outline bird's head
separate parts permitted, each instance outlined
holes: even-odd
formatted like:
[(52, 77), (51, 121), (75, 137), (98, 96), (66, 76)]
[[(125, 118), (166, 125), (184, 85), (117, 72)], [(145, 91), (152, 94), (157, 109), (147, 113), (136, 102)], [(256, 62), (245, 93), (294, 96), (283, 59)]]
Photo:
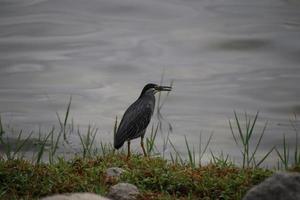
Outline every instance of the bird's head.
[(145, 85), (141, 93), (141, 96), (145, 94), (146, 93), (152, 93), (154, 94), (161, 91), (171, 91), (172, 89), (172, 87), (168, 86), (161, 86), (156, 84), (150, 83), (149, 83)]

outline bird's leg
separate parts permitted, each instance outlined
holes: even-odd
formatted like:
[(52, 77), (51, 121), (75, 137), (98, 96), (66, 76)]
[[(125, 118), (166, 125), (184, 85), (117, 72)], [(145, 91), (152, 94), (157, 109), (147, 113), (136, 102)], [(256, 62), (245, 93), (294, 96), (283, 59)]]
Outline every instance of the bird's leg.
[(130, 140), (127, 141), (128, 147), (127, 161), (130, 157)]
[(144, 136), (142, 136), (141, 139), (141, 146), (145, 157), (147, 157), (147, 154), (144, 147), (144, 141), (143, 143)]

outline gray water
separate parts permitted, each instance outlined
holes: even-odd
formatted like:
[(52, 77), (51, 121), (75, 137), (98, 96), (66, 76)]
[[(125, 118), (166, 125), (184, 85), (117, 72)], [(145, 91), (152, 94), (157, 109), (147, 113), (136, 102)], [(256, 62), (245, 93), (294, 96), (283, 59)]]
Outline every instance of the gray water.
[[(184, 134), (192, 145), (198, 145), (200, 131), (206, 140), (210, 133), (214, 133), (210, 148), (215, 152), (229, 153), (234, 160), (239, 158), (239, 152), (234, 144), (227, 121), (233, 118), (233, 109), (240, 113), (247, 112), (253, 115), (259, 110), (260, 114), (257, 129), (258, 133), (266, 120), (268, 125), (260, 153), (267, 152), (272, 146), (282, 143), (282, 135), (286, 133), (289, 143), (296, 137), (289, 124), (291, 113), (300, 111), (300, 0), (132, 0), (0, 0), (0, 112), (4, 123), (23, 128), (27, 130), (50, 126), (57, 123), (56, 112), (63, 115), (66, 109), (69, 96), (73, 97), (71, 111), (74, 122), (82, 127), (92, 124), (100, 128), (97, 140), (112, 142), (112, 129), (116, 115), (120, 118), (124, 111), (138, 96), (144, 85), (149, 82), (159, 83), (163, 73), (165, 85), (174, 80), (174, 88), (168, 97), (162, 111), (164, 118), (173, 125), (173, 131), (170, 135), (173, 142), (181, 151), (185, 151)], [(139, 150), (137, 143), (134, 151)]]

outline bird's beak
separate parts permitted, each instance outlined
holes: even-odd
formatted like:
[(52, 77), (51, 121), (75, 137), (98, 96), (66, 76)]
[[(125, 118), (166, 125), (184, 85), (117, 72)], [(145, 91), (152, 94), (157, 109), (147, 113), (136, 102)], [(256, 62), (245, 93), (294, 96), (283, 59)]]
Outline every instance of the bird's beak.
[(168, 86), (157, 86), (156, 89), (158, 91), (171, 91), (172, 89), (172, 87)]

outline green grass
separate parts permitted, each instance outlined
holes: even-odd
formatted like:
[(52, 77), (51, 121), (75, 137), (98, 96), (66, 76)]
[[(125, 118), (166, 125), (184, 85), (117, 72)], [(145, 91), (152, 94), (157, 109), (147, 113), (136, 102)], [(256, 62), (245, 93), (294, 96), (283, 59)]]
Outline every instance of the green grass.
[(234, 132), (233, 126), (231, 121), (229, 121), (230, 129), (234, 140), (236, 144), (240, 149), (240, 151), (242, 155), (242, 166), (243, 168), (248, 167), (259, 167), (274, 149), (274, 147), (269, 150), (259, 161), (256, 161), (256, 155), (258, 148), (260, 145), (265, 132), (267, 125), (267, 121), (265, 124), (259, 136), (257, 137), (259, 138), (255, 145), (255, 147), (251, 153), (250, 146), (252, 141), (254, 137), (254, 128), (256, 124), (258, 117), (259, 113), (257, 112), (253, 118), (253, 120), (246, 112), (245, 115), (245, 127), (246, 128), (242, 129), (241, 124), (241, 120), (238, 116), (236, 112), (234, 112), (235, 119), (235, 123), (237, 127), (237, 133)]
[(298, 121), (297, 119), (297, 115), (295, 114), (293, 119), (290, 119), (290, 124), (295, 135), (293, 154), (292, 158), (291, 159), (290, 153), (291, 149), (291, 145), (286, 142), (286, 138), (285, 133), (283, 136), (282, 149), (280, 152), (279, 148), (275, 147), (275, 150), (279, 158), (278, 163), (278, 169), (282, 169), (283, 168), (286, 170), (292, 165), (296, 167), (300, 168), (300, 159), (299, 140), (298, 142), (299, 137), (298, 133), (299, 133), (297, 128), (296, 125)]
[[(37, 133), (33, 131), (23, 137), (23, 130), (17, 131), (4, 125), (0, 116), (0, 143), (2, 150), (0, 154), (0, 199), (37, 199), (44, 196), (58, 193), (81, 192), (92, 192), (104, 195), (108, 192), (110, 186), (119, 182), (128, 182), (136, 185), (142, 193), (138, 198), (144, 200), (159, 199), (163, 200), (180, 199), (225, 199), (236, 200), (241, 199), (248, 189), (252, 186), (259, 183), (274, 173), (275, 169), (270, 170), (259, 167), (274, 150), (278, 158), (278, 170), (300, 171), (300, 153), (298, 145), (298, 132), (295, 120), (291, 121), (291, 126), (295, 134), (295, 148), (291, 149), (291, 144), (287, 143), (284, 135), (283, 139), (282, 148), (273, 147), (259, 160), (256, 155), (266, 130), (267, 124), (257, 134), (257, 127), (258, 113), (251, 117), (246, 112), (243, 119), (235, 111), (233, 120), (229, 121), (229, 125), (233, 139), (240, 150), (242, 161), (241, 166), (231, 161), (229, 155), (223, 152), (217, 155), (209, 147), (213, 135), (211, 134), (205, 142), (202, 138), (202, 133), (200, 133), (198, 149), (191, 145), (188, 138), (184, 135), (184, 141), (187, 157), (182, 156), (182, 154), (171, 140), (169, 136), (172, 131), (172, 126), (168, 123), (168, 134), (164, 135), (162, 149), (156, 146), (157, 135), (163, 130), (162, 126), (167, 120), (159, 113), (165, 100), (158, 101), (157, 116), (160, 121), (149, 129), (145, 144), (148, 157), (133, 153), (131, 159), (127, 160), (124, 147), (119, 151), (114, 150), (111, 143), (102, 143), (96, 144), (95, 138), (98, 131), (96, 127), (89, 125), (85, 133), (79, 127), (74, 129), (74, 122), (69, 120), (71, 105), (71, 97), (64, 117), (57, 115), (59, 126), (53, 126), (50, 130), (42, 132), (39, 128)], [(68, 160), (58, 153), (58, 149), (70, 145), (68, 141), (70, 135), (75, 134), (78, 138), (82, 150), (72, 158)], [(110, 179), (105, 176), (105, 170), (110, 167), (120, 167), (126, 170), (120, 179)], [(31, 160), (25, 159), (24, 152), (28, 146), (32, 146), (34, 143), (35, 149)], [(211, 161), (204, 165), (202, 159), (209, 148)], [(117, 131), (118, 121), (116, 117), (113, 133)], [(170, 155), (165, 155), (165, 149), (171, 149)], [(12, 135), (16, 135), (13, 145), (11, 141)], [(30, 138), (38, 134), (39, 138)]]
[[(140, 189), (141, 193), (138, 199), (197, 199), (201, 198), (206, 199), (240, 199), (251, 186), (260, 182), (273, 173), (271, 171), (263, 169), (243, 169), (233, 166), (222, 166), (211, 164), (201, 167), (192, 167), (188, 165), (173, 164), (161, 158), (146, 158), (142, 156), (134, 154), (128, 162), (125, 154), (112, 152), (104, 156), (89, 158), (75, 158), (68, 161), (60, 158), (55, 164), (44, 164), (46, 163), (34, 164), (23, 159), (7, 160), (0, 160), (0, 199), (33, 199), (56, 193), (77, 192), (92, 192), (105, 195), (111, 185), (120, 182), (128, 182), (134, 184)], [(121, 167), (126, 170), (119, 181), (105, 178), (105, 169), (114, 166)]]

